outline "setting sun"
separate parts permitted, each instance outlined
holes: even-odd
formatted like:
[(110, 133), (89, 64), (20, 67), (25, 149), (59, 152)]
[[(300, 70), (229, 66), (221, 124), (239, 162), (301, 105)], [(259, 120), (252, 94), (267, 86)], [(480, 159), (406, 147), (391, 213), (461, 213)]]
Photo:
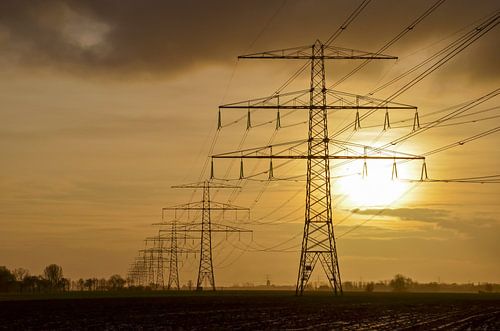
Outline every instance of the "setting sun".
[(363, 178), (361, 174), (353, 176), (341, 177), (333, 184), (333, 194), (346, 195), (346, 204), (355, 207), (364, 207), (385, 206), (394, 203), (403, 197), (410, 185), (395, 178), (391, 179), (391, 168), (384, 164), (375, 162), (369, 165), (368, 175)]

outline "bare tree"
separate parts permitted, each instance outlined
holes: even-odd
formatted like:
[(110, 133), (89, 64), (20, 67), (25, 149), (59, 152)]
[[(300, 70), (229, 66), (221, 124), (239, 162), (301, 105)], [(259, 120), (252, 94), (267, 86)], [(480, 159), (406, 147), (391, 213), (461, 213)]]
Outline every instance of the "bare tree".
[(49, 282), (50, 285), (49, 285), (51, 289), (57, 289), (61, 284), (61, 282), (63, 278), (63, 272), (62, 267), (56, 264), (49, 264), (44, 270), (44, 275), (45, 279)]
[(395, 292), (404, 292), (408, 290), (412, 284), (413, 283), (412, 279), (404, 276), (400, 274), (398, 274), (394, 276), (394, 277), (390, 282), (390, 286), (392, 287)]
[(12, 273), (14, 276), (16, 280), (16, 281), (21, 282), (25, 277), (29, 276), (29, 270), (28, 270), (24, 268), (17, 268), (13, 270)]
[(116, 274), (110, 277), (108, 281), (108, 287), (113, 290), (118, 290), (123, 288), (126, 282), (120, 275)]

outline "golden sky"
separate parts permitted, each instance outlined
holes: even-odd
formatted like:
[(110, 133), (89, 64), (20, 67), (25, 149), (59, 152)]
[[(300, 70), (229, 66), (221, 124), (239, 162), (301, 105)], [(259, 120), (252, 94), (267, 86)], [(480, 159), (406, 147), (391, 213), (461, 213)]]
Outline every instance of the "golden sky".
[[(0, 265), (29, 268), (34, 274), (50, 263), (60, 263), (68, 277), (107, 277), (114, 273), (125, 274), (144, 238), (156, 233), (151, 224), (160, 220), (162, 207), (187, 202), (191, 197), (190, 190), (171, 190), (170, 186), (207, 178), (207, 171), (200, 176), (217, 125), (217, 105), (270, 95), (303, 64), (299, 61), (235, 60), (240, 54), (312, 44), (318, 38), (325, 41), (357, 6), (357, 1), (298, 0), (237, 2), (233, 1), (51, 1), (1, 1), (0, 12)], [(373, 162), (369, 163), (369, 183), (360, 182), (360, 175), (331, 180), (335, 198), (334, 221), (336, 230), (342, 280), (382, 280), (400, 272), (419, 281), (499, 281), (500, 189), (498, 184), (411, 183), (391, 181), (391, 162)], [(213, 238), (219, 247), (213, 252), (217, 285), (247, 282), (263, 283), (267, 273), (274, 283), (295, 283), (303, 224), (304, 182), (232, 182), (245, 186), (239, 194), (220, 191), (213, 199), (251, 207), (252, 224), (239, 224), (254, 231), (252, 243), (248, 235)], [(448, 0), (385, 53), (400, 57), (397, 61), (375, 61), (339, 86), (338, 90), (364, 95), (434, 54), (498, 9), (497, 1)], [(495, 28), (394, 101), (418, 106), (422, 124), (439, 118), (431, 113), (466, 102), (499, 88), (499, 30)], [(374, 0), (336, 41), (333, 45), (376, 52), (435, 2)], [(500, 148), (498, 133), (428, 157), (427, 162), (430, 178), (440, 179), (496, 175), (500, 166)], [(470, 111), (485, 111), (450, 123), (480, 119), (482, 121), (434, 128), (393, 148), (400, 152), (421, 154), (499, 126), (498, 96)], [(407, 133), (411, 128), (395, 128), (381, 133), (384, 116), (382, 111), (362, 123), (363, 129), (351, 135), (351, 130), (338, 138), (379, 146)], [(214, 152), (235, 151), (246, 130), (246, 120), (220, 130)], [(274, 133), (274, 123), (250, 130), (242, 148), (266, 145)], [(326, 64), (327, 81), (332, 84), (358, 63), (337, 61)], [(306, 125), (295, 125), (277, 131), (275, 142), (307, 138)], [(328, 122), (331, 134), (355, 118), (352, 111), (332, 112)], [(305, 162), (297, 161), (274, 172), (277, 178), (305, 174)], [(399, 166), (399, 178), (419, 179), (421, 162), (410, 162)], [(362, 162), (340, 167), (332, 162), (332, 177), (361, 172)], [(196, 260), (192, 256), (182, 265), (181, 282), (196, 278)], [(283, 126), (306, 121), (306, 113), (297, 112), (282, 119)], [(275, 111), (257, 111), (252, 119), (256, 123), (274, 120)], [(245, 111), (227, 110), (221, 115), (224, 125), (244, 115)], [(306, 73), (289, 86), (288, 91), (308, 88), (309, 78)], [(413, 117), (412, 111), (391, 112), (393, 123)], [(398, 88), (395, 84), (373, 96), (382, 100)], [(247, 163), (245, 170), (266, 170), (267, 163)], [(271, 247), (289, 240), (274, 252), (251, 251), (257, 247)], [(216, 174), (223, 177), (229, 162), (215, 163)], [(238, 165), (229, 170), (229, 179), (238, 177)], [(256, 225), (257, 220), (278, 224)], [(254, 202), (265, 185), (266, 189), (258, 201)], [(379, 208), (389, 208), (380, 215)]]

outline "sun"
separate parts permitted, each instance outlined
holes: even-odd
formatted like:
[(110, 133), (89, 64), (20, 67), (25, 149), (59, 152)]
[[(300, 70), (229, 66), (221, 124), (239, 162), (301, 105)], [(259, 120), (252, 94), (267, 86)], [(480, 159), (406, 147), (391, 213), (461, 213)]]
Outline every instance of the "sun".
[(378, 165), (370, 165), (368, 169), (368, 175), (364, 177), (360, 174), (338, 178), (333, 182), (332, 189), (334, 195), (343, 195), (347, 199), (342, 203), (358, 207), (373, 207), (390, 205), (401, 199), (409, 187), (408, 183), (400, 181), (396, 178), (392, 178), (391, 171), (391, 167), (383, 163)]

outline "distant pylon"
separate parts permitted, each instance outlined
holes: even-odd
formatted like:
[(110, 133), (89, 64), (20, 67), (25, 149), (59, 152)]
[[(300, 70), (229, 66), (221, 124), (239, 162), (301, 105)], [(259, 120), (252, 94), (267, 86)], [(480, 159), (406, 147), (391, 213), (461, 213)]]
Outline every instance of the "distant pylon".
[[(184, 204), (172, 207), (163, 208), (163, 210), (185, 210), (190, 211), (192, 210), (201, 211), (201, 222), (197, 223), (179, 224), (175, 225), (175, 233), (181, 232), (200, 233), (200, 257), (196, 290), (202, 290), (204, 283), (208, 284), (212, 290), (216, 290), (212, 253), (212, 233), (217, 232), (229, 233), (234, 232), (251, 232), (253, 231), (221, 224), (211, 222), (211, 211), (244, 210), (248, 211), (248, 208), (241, 207), (213, 201), (210, 198), (210, 188), (227, 189), (240, 187), (224, 184), (216, 183), (206, 180), (202, 182), (171, 187), (176, 188), (203, 188), (203, 197), (202, 201)], [(172, 224), (177, 221), (170, 223), (160, 223), (163, 225)]]
[(177, 238), (176, 223), (178, 222), (174, 219), (171, 226), (170, 254), (169, 255), (170, 259), (169, 264), (169, 274), (167, 288), (170, 290), (174, 285), (178, 291), (180, 288), (178, 270), (178, 257), (177, 242)]
[(210, 189), (209, 182), (205, 181), (203, 185), (203, 199), (202, 222), (201, 240), (199, 270), (197, 282), (197, 290), (201, 290), (204, 279), (208, 282), (215, 291), (215, 283), (213, 270), (212, 249), (211, 223), (210, 200)]
[(156, 285), (162, 289), (164, 289), (164, 264), (163, 249), (164, 251), (163, 244), (163, 240), (160, 239), (160, 233), (158, 233), (158, 243), (157, 264), (157, 280)]

